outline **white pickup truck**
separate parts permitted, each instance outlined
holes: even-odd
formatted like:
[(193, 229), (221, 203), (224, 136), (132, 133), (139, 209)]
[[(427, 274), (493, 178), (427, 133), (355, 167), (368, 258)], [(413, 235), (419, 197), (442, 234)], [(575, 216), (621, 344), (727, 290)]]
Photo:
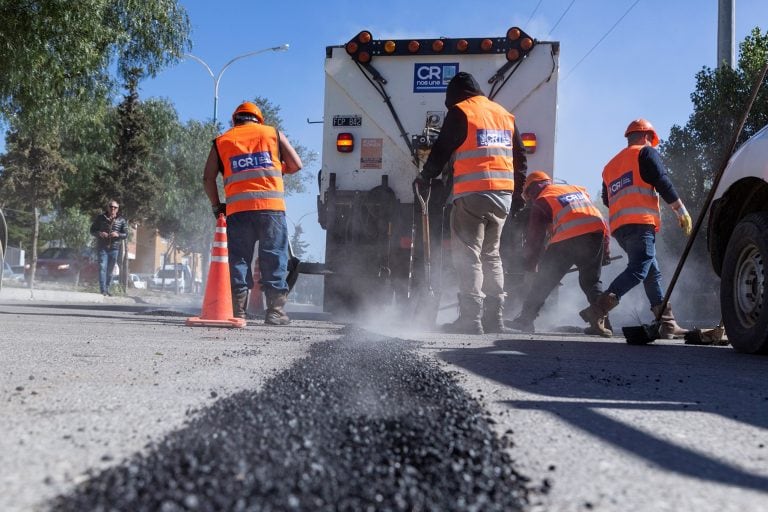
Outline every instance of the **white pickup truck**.
[[(447, 83), (459, 71), (469, 72), (477, 79), (485, 94), (514, 114), (528, 152), (528, 168), (554, 173), (559, 43), (536, 40), (518, 27), (511, 27), (504, 35), (482, 38), (375, 39), (369, 30), (360, 31), (345, 44), (326, 47), (322, 166), (319, 176), (318, 219), (326, 234), (324, 310), (354, 309), (366, 303), (381, 305), (409, 298), (409, 291), (424, 281), (420, 237), (419, 208), (414, 206), (412, 184), (441, 128), (447, 110), (444, 103)], [(442, 190), (438, 184), (433, 188), (429, 208), (433, 261), (432, 268), (449, 272), (450, 258), (439, 251), (443, 234), (448, 235)], [(510, 221), (504, 235), (504, 261), (514, 257), (519, 228)]]
[(714, 270), (721, 277), (720, 294), (722, 318), (729, 341), (736, 350), (749, 353), (768, 353), (768, 299), (766, 285), (768, 266), (768, 125), (754, 135), (738, 149), (730, 159), (718, 186), (710, 212), (708, 227), (708, 246)]

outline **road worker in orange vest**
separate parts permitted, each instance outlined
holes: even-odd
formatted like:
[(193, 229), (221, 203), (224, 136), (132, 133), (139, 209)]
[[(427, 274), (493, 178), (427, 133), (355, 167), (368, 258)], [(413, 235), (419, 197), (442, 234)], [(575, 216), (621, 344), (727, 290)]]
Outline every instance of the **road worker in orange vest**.
[[(299, 156), (283, 133), (265, 124), (261, 110), (253, 102), (244, 102), (236, 108), (232, 116), (233, 127), (215, 139), (206, 163), (203, 178), (204, 189), (210, 201), (215, 216), (226, 215), (228, 252), (234, 318), (245, 318), (248, 292), (254, 285), (251, 267), (256, 242), (259, 243), (258, 258), (261, 276), (260, 285), (266, 296), (267, 306), (265, 324), (284, 325), (291, 322), (284, 309), (289, 289), (286, 279), (289, 255), (288, 234), (285, 211), (283, 174), (291, 174), (301, 170), (302, 164)], [(220, 201), (216, 177), (222, 173), (225, 202)]]
[(451, 199), (451, 251), (459, 286), (459, 316), (456, 321), (443, 327), (448, 332), (474, 334), (486, 332), (506, 332), (502, 317), (505, 299), (503, 270), (499, 250), (501, 233), (507, 216), (523, 207), (521, 192), (527, 168), (527, 161), (523, 144), (513, 115), (500, 105), (487, 98), (472, 75), (465, 72), (458, 72), (447, 85), (445, 105), (448, 109), (441, 131), (420, 174), (415, 181), (418, 187), (428, 186), (430, 180), (440, 175), (449, 162), (453, 160)]
[(686, 237), (690, 235), (692, 228), (692, 220), (666, 173), (666, 169), (656, 148), (659, 142), (659, 137), (650, 122), (644, 119), (636, 119), (629, 124), (625, 132), (627, 147), (621, 150), (603, 169), (603, 201), (609, 209), (609, 224), (611, 233), (628, 255), (627, 268), (616, 277), (596, 303), (581, 312), (583, 318), (590, 320), (604, 315), (617, 306), (622, 296), (642, 282), (654, 315), (660, 315), (661, 323), (659, 330), (660, 338), (667, 339), (684, 336), (687, 331), (677, 324), (670, 304), (661, 312), (664, 295), (661, 285), (661, 274), (656, 257), (655, 240), (661, 225), (659, 195), (672, 208)]
[[(524, 187), (523, 196), (531, 205), (524, 255), (524, 267), (526, 271), (536, 272), (530, 291), (523, 304), (521, 312), (509, 325), (514, 329), (525, 332), (535, 332), (534, 322), (549, 295), (574, 264), (579, 272), (579, 284), (589, 303), (594, 304), (602, 292), (601, 273), (603, 264), (608, 261), (608, 230), (600, 212), (593, 204), (585, 188), (576, 185), (554, 184), (549, 175), (542, 171), (534, 171), (528, 175)], [(605, 317), (597, 317), (590, 321), (584, 333), (610, 337), (613, 333), (605, 325)]]

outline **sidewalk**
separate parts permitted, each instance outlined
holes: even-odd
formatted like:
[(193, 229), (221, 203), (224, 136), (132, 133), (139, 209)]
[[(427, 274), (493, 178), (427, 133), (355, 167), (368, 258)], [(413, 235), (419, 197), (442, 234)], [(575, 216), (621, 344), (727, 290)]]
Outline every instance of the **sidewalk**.
[(94, 303), (113, 302), (120, 301), (117, 303), (126, 302), (134, 303), (134, 300), (129, 297), (105, 297), (99, 293), (94, 293), (63, 290), (37, 289), (31, 290), (25, 287), (12, 287), (4, 285), (0, 291), (0, 302), (8, 301), (12, 300), (17, 301), (21, 300), (34, 301), (73, 302)]

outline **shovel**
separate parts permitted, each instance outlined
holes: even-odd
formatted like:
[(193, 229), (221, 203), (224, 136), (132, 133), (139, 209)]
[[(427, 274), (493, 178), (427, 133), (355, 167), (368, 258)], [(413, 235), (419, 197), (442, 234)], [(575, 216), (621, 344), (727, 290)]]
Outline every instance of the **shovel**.
[(431, 187), (427, 189), (426, 194), (422, 196), (419, 186), (414, 181), (414, 195), (419, 203), (421, 210), (422, 233), (424, 268), (424, 287), (422, 295), (415, 305), (414, 309), (417, 321), (429, 327), (433, 327), (436, 321), (439, 305), (439, 296), (434, 292), (431, 282), (431, 244), (430, 233), (429, 210), (428, 206), (431, 193)]
[(687, 243), (676, 268), (669, 286), (652, 325), (629, 326), (621, 328), (628, 344), (635, 345), (647, 345), (660, 337), (659, 332), (661, 324), (661, 316), (669, 301), (670, 296), (700, 228), (705, 218), (725, 169), (736, 147), (737, 142), (761, 85), (768, 71), (768, 62), (766, 62), (753, 86), (751, 95), (743, 113), (737, 128), (733, 135), (724, 158), (714, 178), (709, 192), (704, 202), (701, 210), (692, 228), (692, 233), (688, 238)]

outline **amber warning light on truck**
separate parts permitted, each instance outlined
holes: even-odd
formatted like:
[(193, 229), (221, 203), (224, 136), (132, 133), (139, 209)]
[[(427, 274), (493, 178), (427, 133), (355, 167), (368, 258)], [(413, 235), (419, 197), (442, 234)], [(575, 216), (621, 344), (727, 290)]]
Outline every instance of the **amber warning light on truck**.
[(486, 54), (503, 53), (508, 61), (513, 62), (523, 59), (532, 49), (536, 43), (534, 39), (518, 27), (511, 27), (507, 32), (505, 37), (487, 38), (466, 38), (456, 39), (446, 38), (399, 40), (374, 40), (371, 31), (363, 30), (345, 44), (345, 49), (352, 59), (363, 64), (370, 63), (374, 57), (387, 56), (420, 55), (439, 55)]

